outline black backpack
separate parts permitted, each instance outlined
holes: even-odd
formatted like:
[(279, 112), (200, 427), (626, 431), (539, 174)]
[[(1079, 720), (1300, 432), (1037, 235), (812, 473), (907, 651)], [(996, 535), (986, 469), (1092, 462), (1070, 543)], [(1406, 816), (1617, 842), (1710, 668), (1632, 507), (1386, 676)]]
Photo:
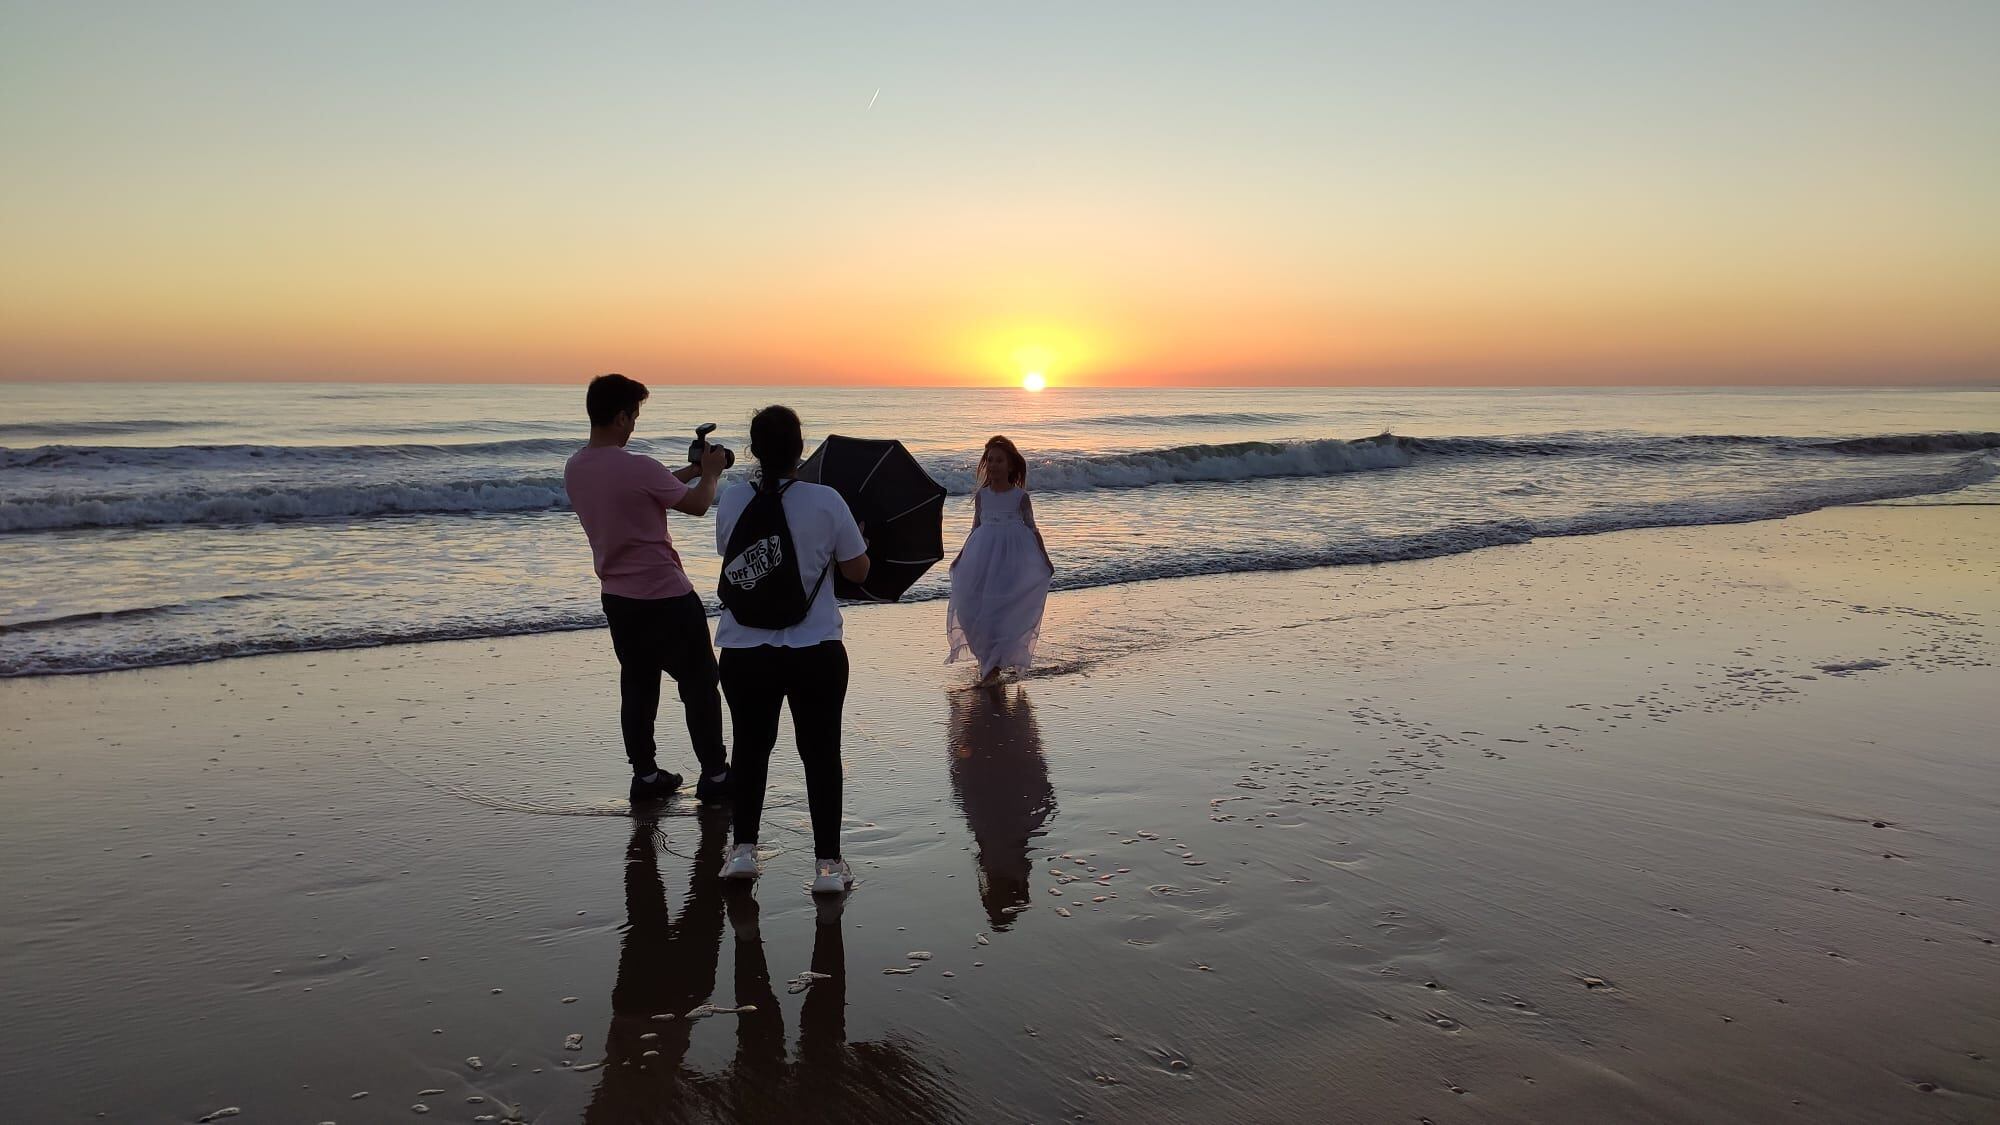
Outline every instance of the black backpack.
[(797, 554), (782, 501), (783, 493), (794, 481), (786, 480), (771, 486), (758, 487), (732, 530), (724, 556), (718, 592), (721, 601), (741, 626), (774, 630), (796, 625), (806, 617), (827, 575), (824, 568), (810, 593), (803, 592)]

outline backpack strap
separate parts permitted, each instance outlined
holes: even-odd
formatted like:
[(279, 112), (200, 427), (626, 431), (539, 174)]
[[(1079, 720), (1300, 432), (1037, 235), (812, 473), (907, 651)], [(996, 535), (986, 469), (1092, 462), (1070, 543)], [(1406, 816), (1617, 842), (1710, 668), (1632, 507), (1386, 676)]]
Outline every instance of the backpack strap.
[[(787, 477), (772, 486), (767, 483), (763, 493), (773, 497), (780, 503), (780, 516), (786, 520), (787, 527), (789, 527), (789, 517), (784, 515), (782, 508), (782, 498), (785, 491), (796, 482), (795, 478)], [(806, 597), (807, 608), (805, 612), (809, 615), (818, 593), (823, 585), (833, 563), (830, 556), (828, 562)]]
[(833, 561), (829, 559), (828, 563), (822, 570), (821, 574), (806, 598), (807, 604), (807, 613), (810, 614), (812, 606), (816, 600), (817, 594), (824, 583)]

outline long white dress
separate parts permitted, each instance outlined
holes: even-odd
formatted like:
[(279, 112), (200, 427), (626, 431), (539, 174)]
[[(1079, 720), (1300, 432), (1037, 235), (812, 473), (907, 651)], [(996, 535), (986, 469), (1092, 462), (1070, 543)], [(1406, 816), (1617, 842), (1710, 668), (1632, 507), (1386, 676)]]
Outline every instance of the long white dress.
[(978, 662), (982, 676), (999, 669), (1028, 669), (1032, 664), (1052, 574), (1034, 532), (1023, 517), (1025, 490), (1016, 486), (1001, 493), (982, 487), (976, 495), (979, 522), (969, 535), (951, 577), (947, 624), (950, 651), (947, 664), (969, 655)]

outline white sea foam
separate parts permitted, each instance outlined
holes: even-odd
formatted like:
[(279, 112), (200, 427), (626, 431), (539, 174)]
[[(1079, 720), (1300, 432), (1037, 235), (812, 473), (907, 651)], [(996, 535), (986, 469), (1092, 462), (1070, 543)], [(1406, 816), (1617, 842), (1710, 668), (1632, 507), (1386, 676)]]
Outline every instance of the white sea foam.
[[(1639, 502), (1547, 517), (1444, 523), (1418, 532), (1337, 539), (1307, 547), (1236, 542), (1148, 552), (1139, 556), (1064, 567), (1055, 584), (1058, 589), (1092, 588), (1174, 577), (1386, 563), (1459, 554), (1543, 538), (1595, 534), (1641, 528), (1745, 522), (1783, 517), (1826, 507), (1945, 492), (2000, 479), (2000, 458), (1975, 453), (1940, 471), (1907, 472), (1861, 481), (1832, 480), (1801, 489), (1689, 500)], [(355, 648), (409, 642), (530, 634), (599, 627), (603, 618), (594, 608), (568, 612), (546, 608), (449, 621), (394, 622), (357, 617), (353, 622), (317, 631), (289, 631), (249, 637), (108, 635), (74, 647), (60, 643), (67, 628), (101, 628), (123, 617), (141, 617), (196, 607), (175, 605), (17, 623), (12, 632), (34, 642), (19, 648), (0, 647), (0, 678), (189, 663), (270, 652)], [(942, 573), (934, 572), (904, 599), (914, 601), (940, 598), (948, 590)]]
[[(48, 446), (17, 450), (0, 448), (0, 532), (195, 524), (249, 523), (438, 514), (515, 513), (566, 508), (559, 465), (576, 446), (571, 440), (532, 439), (436, 445), (303, 446)], [(1031, 458), (1030, 482), (1038, 493), (1141, 488), (1165, 484), (1315, 477), (1402, 468), (1429, 459), (1608, 457), (1636, 461), (1696, 462), (1755, 456), (1839, 455), (1849, 457), (1913, 456), (2000, 449), (2000, 433), (1963, 432), (1824, 439), (1711, 435), (1656, 437), (1572, 435), (1514, 438), (1376, 438), (1197, 444), (1128, 452), (1081, 454), (1054, 451)], [(955, 496), (975, 490), (974, 453), (926, 458), (927, 469)]]
[(191, 490), (135, 496), (58, 494), (0, 501), (0, 532), (184, 524), (257, 523), (307, 519), (331, 519), (441, 513), (535, 512), (567, 505), (560, 477), (525, 480), (318, 486), (215, 492)]
[[(1054, 456), (1031, 459), (1029, 478), (1035, 491), (1073, 491), (1094, 488), (1137, 488), (1156, 484), (1319, 476), (1402, 467), (1412, 464), (1412, 454), (1394, 441), (1324, 439), (1281, 443), (1255, 442), (1187, 446), (1090, 456)], [(974, 471), (969, 465), (933, 468), (933, 474), (953, 495), (969, 495), (976, 487)]]
[[(33, 486), (0, 495), (0, 531), (42, 531), (78, 528), (264, 522), (448, 513), (524, 512), (564, 508), (568, 502), (557, 470), (575, 443), (536, 440), (447, 446), (295, 447), (236, 446), (160, 448), (62, 447), (0, 452), (1, 480)], [(1407, 466), (1414, 455), (1394, 440), (1329, 440), (1189, 446), (1091, 456), (1058, 454), (1035, 460), (1030, 476), (1037, 491), (1131, 488), (1167, 483), (1318, 476)], [(933, 460), (928, 469), (955, 495), (968, 495), (976, 488), (970, 457)], [(488, 476), (424, 480), (460, 469), (480, 469), (479, 461), (495, 461)], [(322, 484), (316, 477), (359, 473), (390, 479)], [(47, 487), (71, 479), (78, 487)], [(513, 468), (525, 459), (537, 469)]]

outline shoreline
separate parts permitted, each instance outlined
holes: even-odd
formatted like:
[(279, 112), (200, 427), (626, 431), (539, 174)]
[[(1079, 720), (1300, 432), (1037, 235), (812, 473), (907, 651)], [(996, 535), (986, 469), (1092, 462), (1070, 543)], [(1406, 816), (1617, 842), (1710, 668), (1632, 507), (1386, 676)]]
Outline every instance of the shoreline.
[[(2000, 975), (2000, 877), (1988, 871), (2000, 777), (1981, 733), (2000, 725), (1990, 685), (2000, 608), (2000, 516), (1977, 506), (1837, 508), (1782, 520), (1569, 537), (1406, 564), (1170, 579), (1051, 595), (1045, 672), (990, 698), (944, 667), (937, 606), (852, 611), (847, 844), (863, 883), (830, 924), (805, 896), (797, 763), (774, 757), (768, 869), (748, 906), (712, 892), (700, 871), (713, 834), (695, 816), (667, 816), (657, 849), (621, 811), (614, 664), (604, 639), (575, 632), (304, 653), (0, 683), (0, 804), (15, 850), (1, 997), (23, 1017), (0, 1036), (0, 1072), (29, 1120), (186, 1120), (237, 1105), (244, 1120), (381, 1120), (420, 1100), (456, 1120), (505, 1102), (542, 1121), (615, 1120), (644, 1104), (669, 1121), (776, 1115), (769, 1091), (844, 1089), (826, 1111), (896, 1117), (1292, 1120), (1977, 1120), (2000, 1111), (2000, 1015), (1983, 1001)], [(641, 1040), (633, 989), (650, 1002), (770, 1000)], [(838, 985), (785, 992), (785, 979), (838, 960)], [(662, 764), (684, 748), (668, 694)]]

